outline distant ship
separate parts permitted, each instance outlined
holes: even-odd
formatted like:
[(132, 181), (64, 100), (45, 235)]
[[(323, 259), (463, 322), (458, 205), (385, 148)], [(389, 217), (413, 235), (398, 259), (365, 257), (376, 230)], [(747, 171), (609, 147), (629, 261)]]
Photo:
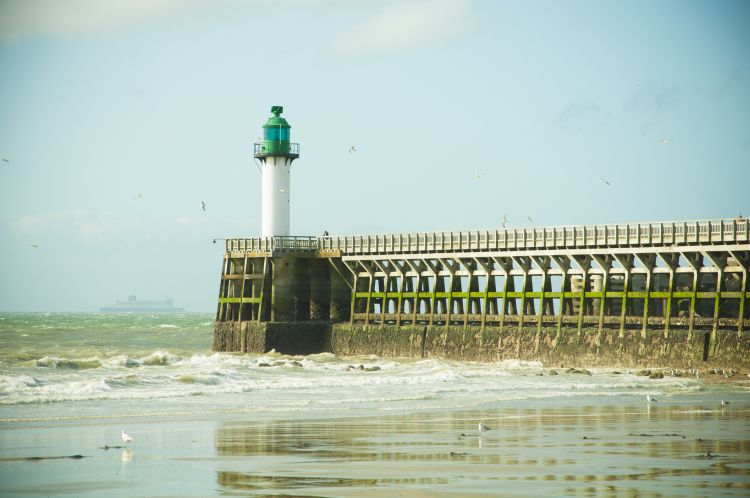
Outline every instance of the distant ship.
[(130, 295), (127, 301), (118, 301), (113, 306), (99, 308), (101, 312), (108, 313), (177, 313), (184, 312), (183, 308), (174, 307), (172, 299), (142, 301), (138, 301), (135, 295)]

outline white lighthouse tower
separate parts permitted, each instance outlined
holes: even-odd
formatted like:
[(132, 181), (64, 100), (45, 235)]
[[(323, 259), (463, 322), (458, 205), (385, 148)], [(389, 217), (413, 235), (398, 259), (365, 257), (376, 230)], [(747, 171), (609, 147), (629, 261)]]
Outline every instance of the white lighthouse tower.
[(271, 110), (273, 115), (263, 127), (263, 142), (254, 144), (254, 157), (260, 160), (262, 177), (262, 210), (261, 237), (284, 236), (289, 236), (291, 232), (290, 227), (290, 174), (292, 162), (299, 157), (299, 144), (290, 142), (290, 126), (286, 120), (280, 116), (284, 108), (280, 106), (273, 106)]

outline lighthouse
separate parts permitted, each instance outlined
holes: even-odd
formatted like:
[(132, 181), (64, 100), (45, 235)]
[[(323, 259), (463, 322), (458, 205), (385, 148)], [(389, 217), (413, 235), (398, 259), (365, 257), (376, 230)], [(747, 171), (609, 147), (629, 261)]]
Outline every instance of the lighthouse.
[(271, 111), (272, 115), (263, 126), (263, 141), (254, 145), (254, 157), (261, 162), (262, 186), (262, 208), (261, 237), (284, 236), (290, 236), (290, 175), (292, 162), (299, 157), (299, 144), (290, 142), (290, 126), (285, 118), (281, 117), (283, 106), (272, 106)]

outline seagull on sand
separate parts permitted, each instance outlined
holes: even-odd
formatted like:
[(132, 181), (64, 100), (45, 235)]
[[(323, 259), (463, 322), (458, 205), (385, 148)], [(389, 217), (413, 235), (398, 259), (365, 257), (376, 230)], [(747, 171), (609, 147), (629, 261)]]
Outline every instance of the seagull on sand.
[(730, 403), (729, 401), (721, 400), (721, 405), (724, 406), (729, 405)]
[(129, 444), (133, 442), (133, 440), (132, 436), (127, 433), (124, 429), (122, 429), (121, 433), (121, 437), (124, 444)]
[(654, 403), (658, 402), (658, 400), (650, 395), (651, 394), (647, 394), (646, 398), (648, 403)]
[(492, 430), (491, 428), (487, 426), (481, 421), (478, 424), (478, 431), (481, 432), (486, 432)]
[(201, 205), (204, 212), (206, 212), (206, 206), (207, 206), (205, 202), (203, 201), (201, 201)]

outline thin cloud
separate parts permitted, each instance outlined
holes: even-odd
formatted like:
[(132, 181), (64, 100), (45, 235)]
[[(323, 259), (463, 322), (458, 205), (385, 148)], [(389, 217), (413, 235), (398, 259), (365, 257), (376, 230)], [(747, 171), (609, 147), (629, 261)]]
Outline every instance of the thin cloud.
[(84, 209), (75, 209), (65, 211), (29, 214), (21, 217), (10, 223), (15, 237), (43, 242), (47, 245), (51, 242), (59, 244), (67, 244), (73, 242), (87, 247), (102, 248), (142, 246), (146, 244), (171, 244), (188, 239), (203, 238), (207, 241), (219, 234), (231, 234), (242, 236), (257, 231), (259, 227), (259, 220), (254, 218), (223, 218), (219, 221), (210, 219), (204, 216), (153, 217), (110, 212), (101, 212)]
[(570, 102), (558, 115), (555, 121), (559, 126), (565, 126), (573, 122), (580, 121), (596, 120), (597, 121), (607, 117), (609, 114), (598, 105), (585, 102)]
[(258, 9), (295, 8), (337, 5), (345, 3), (341, 0), (218, 0), (211, 2), (199, 0), (0, 0), (0, 40), (6, 43), (14, 43), (24, 38), (42, 35), (51, 36), (78, 35), (106, 30), (167, 17), (183, 10), (227, 9), (233, 12), (242, 9)]
[(626, 110), (661, 110), (677, 106), (682, 100), (685, 93), (681, 85), (674, 85), (669, 87), (657, 89), (644, 87), (639, 87), (625, 106)]
[(160, 17), (177, 9), (184, 4), (184, 0), (7, 0), (0, 2), (0, 39), (7, 43), (15, 42), (23, 38), (38, 35), (66, 35), (87, 33), (134, 23)]
[(332, 50), (337, 53), (346, 54), (373, 53), (387, 53), (408, 49), (434, 41), (453, 38), (466, 34), (470, 25), (470, 10), (467, 0), (422, 0), (406, 2), (392, 3), (377, 15), (354, 27), (344, 33), (332, 43)]

